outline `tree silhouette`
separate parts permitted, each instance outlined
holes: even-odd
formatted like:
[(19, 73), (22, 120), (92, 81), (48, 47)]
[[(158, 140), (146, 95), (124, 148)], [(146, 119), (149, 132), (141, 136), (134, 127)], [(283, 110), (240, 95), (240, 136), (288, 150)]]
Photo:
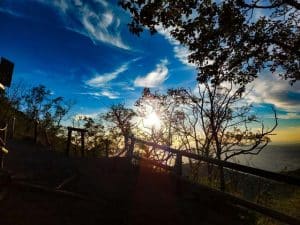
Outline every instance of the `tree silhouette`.
[(169, 0), (161, 1), (139, 0), (120, 0), (119, 4), (132, 15), (132, 19), (129, 25), (129, 30), (134, 34), (138, 35), (146, 28), (153, 34), (161, 30), (167, 31), (172, 38), (187, 48), (190, 53), (188, 57), (189, 62), (194, 64), (198, 70), (197, 81), (204, 82), (210, 80), (214, 83), (218, 84), (225, 80), (234, 82), (241, 85), (245, 85), (257, 77), (261, 70), (267, 68), (272, 72), (277, 71), (283, 78), (288, 79), (293, 83), (300, 78), (300, 66), (299, 62), (300, 54), (300, 18), (299, 14), (300, 4), (298, 0), (226, 0), (222, 1), (198, 0), (173, 1)]
[(132, 121), (133, 117), (135, 116), (135, 112), (131, 109), (130, 108), (126, 108), (125, 105), (120, 103), (116, 105), (112, 105), (107, 113), (103, 115), (104, 120), (105, 120), (111, 124), (112, 126), (110, 127), (112, 132), (123, 136), (124, 138), (124, 152), (127, 151), (129, 134), (130, 135), (132, 133), (132, 129), (134, 125)]
[(47, 134), (47, 130), (49, 130), (55, 134), (61, 126), (61, 121), (63, 118), (69, 111), (73, 103), (68, 103), (64, 102), (63, 97), (51, 98), (51, 91), (47, 89), (44, 85), (40, 85), (30, 89), (24, 96), (24, 108), (25, 112), (29, 119), (31, 119), (34, 123), (34, 141), (37, 142), (38, 132), (38, 128), (39, 126), (44, 129), (47, 141), (49, 143), (48, 135)]
[[(182, 112), (183, 116), (178, 118), (177, 126), (182, 132), (180, 136), (184, 137), (182, 140), (188, 149), (194, 149), (197, 154), (201, 154), (207, 157), (216, 157), (217, 159), (226, 161), (238, 155), (244, 154), (257, 155), (270, 141), (269, 137), (278, 125), (276, 113), (274, 109), (274, 124), (269, 129), (251, 112), (252, 106), (242, 102), (243, 91), (243, 87), (236, 87), (232, 82), (218, 86), (206, 83), (198, 86), (197, 91), (190, 91), (186, 89), (175, 89), (169, 90), (168, 94), (185, 106)], [(221, 165), (219, 168), (220, 172), (221, 190), (225, 190), (225, 182), (223, 168)]]

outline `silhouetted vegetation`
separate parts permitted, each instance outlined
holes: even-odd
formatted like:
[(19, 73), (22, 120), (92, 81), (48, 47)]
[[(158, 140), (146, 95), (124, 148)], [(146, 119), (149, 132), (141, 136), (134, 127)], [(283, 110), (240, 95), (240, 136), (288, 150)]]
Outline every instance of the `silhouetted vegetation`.
[(39, 138), (41, 142), (47, 145), (53, 145), (57, 140), (59, 135), (63, 135), (62, 126), (62, 120), (68, 113), (74, 103), (71, 101), (66, 101), (61, 97), (52, 97), (51, 91), (42, 85), (30, 88), (27, 88), (24, 83), (20, 82), (14, 85), (5, 92), (1, 92), (0, 102), (1, 106), (0, 111), (0, 116), (2, 123), (9, 123), (8, 130), (10, 133), (13, 128), (15, 137), (32, 137), (35, 143), (37, 143)]
[(188, 60), (198, 68), (198, 82), (206, 82), (210, 80), (216, 84), (232, 80), (235, 84), (244, 85), (255, 79), (263, 69), (267, 68), (272, 72), (276, 72), (293, 83), (300, 78), (300, 69), (299, 60), (300, 54), (299, 45), (300, 35), (299, 26), (300, 20), (299, 13), (300, 5), (297, 0), (252, 0), (248, 1), (242, 0), (209, 1), (195, 0), (180, 1), (120, 0), (119, 4), (132, 15), (132, 19), (129, 25), (129, 29), (133, 34), (140, 35), (146, 27), (152, 35), (158, 31), (166, 33), (189, 50)]

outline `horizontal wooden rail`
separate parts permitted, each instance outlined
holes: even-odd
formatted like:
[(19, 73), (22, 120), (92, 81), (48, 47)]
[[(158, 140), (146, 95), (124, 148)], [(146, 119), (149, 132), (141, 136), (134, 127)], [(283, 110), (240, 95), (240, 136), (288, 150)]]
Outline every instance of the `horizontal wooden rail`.
[[(242, 206), (255, 211), (262, 214), (266, 216), (268, 216), (282, 222), (292, 225), (298, 225), (300, 224), (300, 220), (298, 219), (285, 214), (255, 203), (249, 201), (244, 199), (242, 199), (231, 194), (217, 190), (201, 184), (193, 184), (195, 183), (191, 184), (194, 185), (197, 191), (198, 190), (202, 190), (212, 194), (212, 195), (228, 201), (235, 204)], [(180, 178), (181, 180), (186, 181), (190, 183), (190, 182), (183, 178)]]
[(183, 150), (183, 151), (168, 147), (168, 146), (161, 145), (146, 141), (135, 138), (134, 139), (136, 143), (140, 143), (160, 149), (165, 151), (193, 159), (206, 162), (227, 168), (254, 175), (257, 176), (269, 179), (276, 181), (285, 183), (293, 185), (300, 186), (300, 179), (297, 177), (287, 175), (273, 172), (260, 169), (243, 165), (225, 161), (198, 155), (193, 153), (188, 152)]
[(80, 132), (88, 132), (88, 130), (83, 128), (69, 127), (66, 128), (69, 130)]
[[(128, 156), (137, 159), (144, 160), (149, 163), (167, 170), (173, 170), (177, 178), (186, 181), (181, 175), (182, 171), (182, 156), (206, 162), (227, 168), (250, 174), (261, 177), (289, 184), (300, 186), (300, 182), (299, 178), (286, 175), (263, 170), (234, 163), (224, 161), (216, 159), (201, 156), (185, 151), (183, 151), (165, 146), (131, 137), (131, 143)], [(275, 219), (282, 222), (292, 225), (296, 225), (300, 224), (300, 220), (296, 218), (290, 216), (267, 207), (257, 204), (235, 196), (231, 194), (203, 185), (199, 184), (191, 184), (197, 187), (213, 194), (213, 195), (231, 202), (232, 203), (242, 206)], [(142, 157), (133, 154), (134, 150), (134, 143), (139, 143), (154, 147), (171, 153), (176, 154), (176, 159), (174, 167), (162, 164), (154, 160), (146, 159)]]

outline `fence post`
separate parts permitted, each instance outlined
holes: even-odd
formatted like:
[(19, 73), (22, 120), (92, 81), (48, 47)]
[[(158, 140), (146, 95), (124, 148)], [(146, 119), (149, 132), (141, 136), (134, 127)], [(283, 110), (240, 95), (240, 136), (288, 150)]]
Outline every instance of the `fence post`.
[(182, 155), (181, 153), (177, 153), (176, 155), (176, 159), (174, 169), (176, 171), (174, 171), (177, 176), (181, 176), (182, 174)]
[(109, 158), (109, 147), (110, 143), (109, 139), (105, 139), (105, 154), (106, 158)]
[(81, 131), (81, 157), (84, 157), (85, 144), (84, 137), (85, 132)]
[(2, 148), (3, 146), (4, 148), (6, 144), (7, 132), (7, 128), (8, 126), (7, 123), (3, 129), (1, 127), (0, 132), (0, 168), (3, 168), (4, 164), (4, 152)]
[(135, 141), (135, 139), (133, 135), (131, 136), (130, 137), (130, 144), (127, 152), (126, 155), (130, 161), (132, 160), (133, 156)]
[(69, 156), (70, 145), (71, 143), (71, 137), (72, 131), (68, 126), (68, 137), (67, 142), (66, 155)]

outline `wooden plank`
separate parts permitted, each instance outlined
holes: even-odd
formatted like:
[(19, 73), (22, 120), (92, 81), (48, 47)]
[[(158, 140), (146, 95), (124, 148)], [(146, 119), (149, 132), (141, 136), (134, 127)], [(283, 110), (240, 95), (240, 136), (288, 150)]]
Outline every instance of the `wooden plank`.
[(84, 133), (85, 132), (81, 132), (81, 157), (84, 157), (85, 146)]
[(87, 129), (79, 128), (71, 127), (67, 127), (68, 131), (69, 130), (80, 132), (88, 132), (88, 130)]
[(72, 130), (68, 130), (67, 146), (66, 149), (66, 155), (69, 156), (70, 147), (71, 143), (71, 138)]

